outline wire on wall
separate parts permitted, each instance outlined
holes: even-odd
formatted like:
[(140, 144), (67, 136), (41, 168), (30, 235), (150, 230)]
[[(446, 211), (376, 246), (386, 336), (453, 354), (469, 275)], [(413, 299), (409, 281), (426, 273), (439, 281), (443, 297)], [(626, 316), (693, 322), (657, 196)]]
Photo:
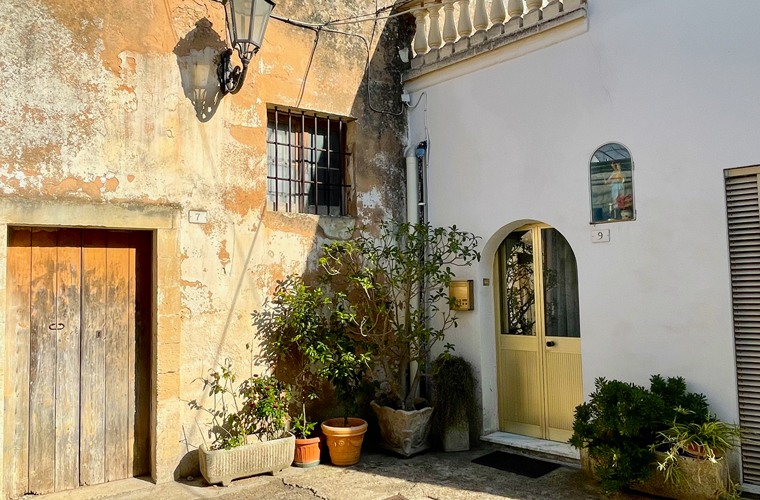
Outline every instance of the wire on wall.
[[(367, 104), (372, 111), (393, 116), (402, 116), (405, 110), (402, 102), (401, 108), (397, 111), (379, 109), (373, 106), (371, 90), (372, 85), (371, 64), (371, 46), (374, 41), (378, 21), (397, 17), (409, 12), (398, 13), (380, 17), (380, 13), (392, 9), (394, 5), (378, 8), (378, 0), (375, 0), (375, 12), (319, 23), (311, 23), (273, 15), (271, 17), (281, 22), (303, 28), (315, 31), (315, 39), (302, 83), (296, 107), (300, 107), (308, 78), (318, 44), (321, 32), (335, 33), (358, 38), (363, 42), (367, 53), (365, 68), (367, 75)], [(369, 41), (362, 35), (328, 28), (328, 26), (360, 23), (361, 22), (373, 22), (372, 34)]]

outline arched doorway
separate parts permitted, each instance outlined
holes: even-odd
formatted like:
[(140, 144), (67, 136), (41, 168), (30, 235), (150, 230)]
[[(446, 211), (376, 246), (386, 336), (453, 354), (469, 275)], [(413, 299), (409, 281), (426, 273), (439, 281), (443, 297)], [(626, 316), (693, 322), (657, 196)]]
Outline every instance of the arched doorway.
[(545, 224), (537, 223), (523, 226), (510, 233), (499, 246), (494, 263), (498, 377), (500, 430), (533, 437), (565, 442), (570, 438), (575, 407), (583, 401), (580, 329), (576, 259), (568, 242), (557, 230)]

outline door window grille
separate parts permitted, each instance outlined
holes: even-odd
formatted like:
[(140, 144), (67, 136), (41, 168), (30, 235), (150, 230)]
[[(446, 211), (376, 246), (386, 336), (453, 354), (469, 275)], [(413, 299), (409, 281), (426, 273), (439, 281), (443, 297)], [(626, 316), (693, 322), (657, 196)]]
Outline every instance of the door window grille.
[(347, 202), (350, 186), (346, 172), (349, 155), (346, 146), (347, 118), (316, 114), (312, 112), (288, 110), (275, 108), (268, 111), (267, 140), (267, 197), (269, 210), (308, 213), (333, 216), (347, 215)]

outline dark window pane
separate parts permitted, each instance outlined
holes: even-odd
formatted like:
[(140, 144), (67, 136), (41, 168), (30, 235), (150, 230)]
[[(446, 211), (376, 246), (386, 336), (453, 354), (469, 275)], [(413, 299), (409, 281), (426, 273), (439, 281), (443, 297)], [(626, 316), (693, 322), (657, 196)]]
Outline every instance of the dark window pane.
[(580, 337), (578, 282), (576, 260), (573, 252), (568, 242), (557, 230), (553, 229), (542, 229), (544, 270), (543, 279), (545, 301), (545, 336), (572, 337)]
[(498, 252), (499, 266), (499, 284), (501, 292), (502, 334), (534, 336), (535, 330), (536, 315), (535, 310), (535, 287), (534, 276), (532, 231), (515, 231), (506, 238), (500, 247)]

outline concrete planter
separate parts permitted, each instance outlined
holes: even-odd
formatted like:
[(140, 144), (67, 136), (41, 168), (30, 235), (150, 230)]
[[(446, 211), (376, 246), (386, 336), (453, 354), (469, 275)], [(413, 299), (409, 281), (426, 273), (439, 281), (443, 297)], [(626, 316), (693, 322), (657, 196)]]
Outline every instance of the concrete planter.
[(224, 486), (228, 486), (232, 480), (253, 475), (269, 472), (275, 474), (288, 467), (293, 461), (295, 449), (295, 437), (289, 433), (286, 437), (269, 441), (260, 441), (226, 450), (207, 450), (203, 444), (199, 449), (199, 461), (201, 473), (209, 484), (216, 484), (220, 483)]
[(470, 449), (469, 432), (469, 424), (465, 418), (457, 425), (446, 427), (442, 440), (443, 446), (445, 452), (452, 452), (467, 451)]
[(377, 415), (383, 439), (382, 447), (394, 451), (405, 458), (429, 449), (429, 445), (427, 440), (430, 429), (431, 418), (433, 411), (432, 407), (412, 411), (396, 410), (392, 408), (379, 405), (372, 400), (371, 406)]
[[(684, 480), (678, 484), (666, 483), (663, 474), (657, 471), (654, 465), (651, 478), (647, 483), (634, 483), (630, 488), (649, 494), (679, 500), (713, 500), (718, 499), (727, 491), (729, 478), (727, 461), (724, 459), (715, 464), (707, 460), (683, 456), (679, 456), (679, 462), (684, 474)], [(588, 450), (584, 448), (580, 450), (582, 468), (594, 479), (598, 480), (594, 472), (596, 462), (588, 456)], [(657, 460), (662, 461), (666, 455), (662, 453), (657, 453)]]

